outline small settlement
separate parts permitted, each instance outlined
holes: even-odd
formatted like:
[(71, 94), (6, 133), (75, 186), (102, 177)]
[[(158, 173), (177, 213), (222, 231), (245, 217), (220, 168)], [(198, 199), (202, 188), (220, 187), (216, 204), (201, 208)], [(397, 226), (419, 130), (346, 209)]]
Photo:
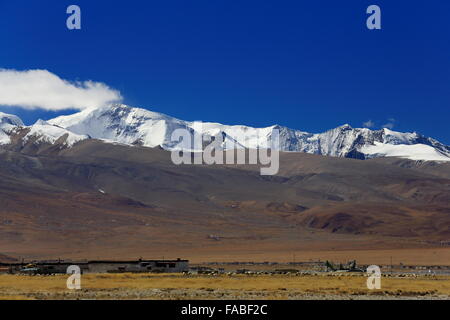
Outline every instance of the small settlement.
[(37, 261), (26, 262), (0, 263), (0, 273), (50, 274), (66, 273), (69, 266), (74, 265), (78, 266), (82, 273), (113, 273), (136, 272), (148, 272), (171, 273), (189, 272), (189, 261), (180, 259), (172, 260), (144, 260), (140, 259), (133, 261), (96, 260), (90, 261), (71, 261), (59, 260)]

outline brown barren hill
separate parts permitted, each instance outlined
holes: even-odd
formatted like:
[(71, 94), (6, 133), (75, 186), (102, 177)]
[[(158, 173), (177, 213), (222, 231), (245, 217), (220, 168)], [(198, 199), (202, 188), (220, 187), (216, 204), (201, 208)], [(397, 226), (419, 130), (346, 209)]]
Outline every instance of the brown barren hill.
[[(170, 153), (159, 148), (132, 147), (105, 143), (91, 139), (79, 143), (68, 150), (46, 145), (26, 146), (11, 145), (0, 149), (0, 252), (13, 257), (38, 258), (92, 258), (183, 257), (198, 261), (269, 260), (289, 260), (294, 253), (304, 259), (325, 258), (321, 253), (359, 256), (369, 261), (367, 253), (386, 250), (406, 250), (408, 260), (414, 260), (410, 250), (447, 250), (450, 239), (450, 182), (447, 165), (421, 163), (399, 159), (357, 160), (296, 153), (280, 153), (280, 173), (275, 176), (260, 176), (259, 166), (229, 165), (174, 165), (170, 159)], [(431, 252), (416, 258), (423, 263), (450, 264), (445, 254), (435, 255)]]

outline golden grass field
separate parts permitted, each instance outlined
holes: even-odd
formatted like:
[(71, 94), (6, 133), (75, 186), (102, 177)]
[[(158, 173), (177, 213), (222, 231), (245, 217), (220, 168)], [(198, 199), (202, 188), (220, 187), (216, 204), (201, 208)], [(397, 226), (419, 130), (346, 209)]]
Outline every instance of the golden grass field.
[(81, 290), (67, 290), (66, 285), (66, 275), (46, 276), (0, 275), (0, 299), (317, 299), (372, 299), (421, 298), (450, 299), (450, 276), (423, 276), (414, 278), (382, 277), (381, 290), (369, 290), (366, 286), (367, 278), (360, 274), (293, 275), (215, 275), (149, 274), (140, 274), (125, 273), (121, 274), (88, 274), (82, 275)]

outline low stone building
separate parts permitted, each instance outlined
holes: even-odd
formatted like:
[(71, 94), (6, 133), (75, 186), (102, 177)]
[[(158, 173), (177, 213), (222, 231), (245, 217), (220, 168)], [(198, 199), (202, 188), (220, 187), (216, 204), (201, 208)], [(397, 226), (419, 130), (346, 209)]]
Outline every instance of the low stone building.
[(135, 261), (127, 260), (122, 261), (108, 260), (80, 261), (65, 261), (61, 260), (53, 261), (39, 261), (16, 263), (0, 263), (0, 272), (7, 273), (50, 274), (57, 274), (66, 273), (67, 269), (70, 265), (75, 265), (79, 266), (82, 273), (112, 273), (135, 272), (147, 272), (174, 273), (185, 272), (189, 271), (189, 261), (180, 259), (172, 260), (144, 260), (140, 259)]
[(110, 272), (108, 273), (129, 272), (153, 272), (170, 273), (187, 272), (189, 269), (189, 260), (184, 260), (179, 259), (175, 260), (149, 260), (127, 261), (90, 261), (87, 263), (88, 267), (86, 272), (95, 273), (103, 273)]

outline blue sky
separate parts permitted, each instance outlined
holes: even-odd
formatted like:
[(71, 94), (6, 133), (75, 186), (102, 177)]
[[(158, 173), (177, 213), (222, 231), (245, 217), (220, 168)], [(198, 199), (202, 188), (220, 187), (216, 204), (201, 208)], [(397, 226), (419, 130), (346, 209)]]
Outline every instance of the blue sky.
[[(114, 1), (52, 0), (30, 1), (0, 1), (0, 68), (21, 70), (45, 69), (64, 79), (75, 81), (93, 80), (104, 83), (120, 92), (126, 104), (142, 107), (187, 120), (215, 121), (230, 124), (245, 124), (255, 126), (267, 126), (275, 123), (311, 132), (319, 132), (347, 123), (357, 128), (370, 119), (379, 127), (393, 119), (394, 130), (419, 132), (450, 145), (450, 2), (441, 0), (419, 1), (371, 1), (357, 0), (335, 1), (217, 1), (209, 0), (173, 1)], [(16, 113), (28, 124), (39, 118), (50, 118), (73, 110), (51, 112), (0, 107), (0, 111)], [(66, 28), (66, 7), (71, 4), (80, 5), (82, 13), (82, 30), (70, 31)], [(366, 8), (372, 4), (380, 5), (382, 12), (382, 30), (369, 31), (366, 27)]]

